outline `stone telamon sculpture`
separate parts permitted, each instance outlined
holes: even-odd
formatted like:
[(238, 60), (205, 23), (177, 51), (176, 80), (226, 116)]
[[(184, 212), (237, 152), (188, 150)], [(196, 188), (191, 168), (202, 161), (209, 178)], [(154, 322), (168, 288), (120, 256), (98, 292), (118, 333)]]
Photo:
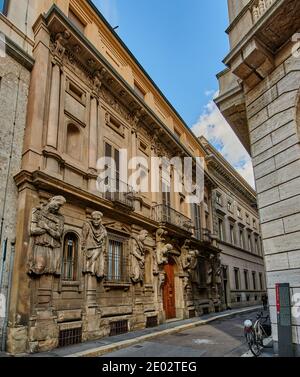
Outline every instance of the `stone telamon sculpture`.
[(66, 202), (65, 198), (61, 196), (55, 196), (49, 200), (46, 204), (33, 209), (32, 213), (30, 229), (31, 243), (28, 259), (28, 273), (39, 275), (48, 274), (61, 275), (61, 242), (64, 229), (64, 216), (59, 212), (61, 208)]
[(85, 222), (83, 226), (82, 233), (82, 249), (84, 253), (84, 261), (83, 272), (88, 273), (100, 279), (105, 277), (106, 244), (107, 238), (107, 232), (105, 228), (102, 223), (103, 213), (96, 211), (91, 214), (91, 220)]
[(133, 283), (143, 282), (144, 280), (145, 265), (144, 248), (144, 242), (146, 239), (148, 235), (148, 231), (144, 230), (142, 230), (139, 234), (138, 236), (133, 235), (132, 238), (132, 243), (130, 255), (130, 264), (131, 268), (130, 277)]

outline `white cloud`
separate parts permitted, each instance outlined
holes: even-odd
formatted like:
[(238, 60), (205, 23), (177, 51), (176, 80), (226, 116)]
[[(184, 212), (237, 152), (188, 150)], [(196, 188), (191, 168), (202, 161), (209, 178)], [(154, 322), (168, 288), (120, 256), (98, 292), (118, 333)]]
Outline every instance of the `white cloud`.
[[(202, 135), (217, 148), (226, 159), (251, 186), (255, 188), (253, 169), (251, 159), (249, 155), (231, 128), (226, 121), (213, 101), (214, 100), (210, 100), (204, 109), (199, 119), (196, 124), (192, 126), (192, 130), (198, 137)], [(214, 98), (216, 97), (216, 93), (214, 93)]]

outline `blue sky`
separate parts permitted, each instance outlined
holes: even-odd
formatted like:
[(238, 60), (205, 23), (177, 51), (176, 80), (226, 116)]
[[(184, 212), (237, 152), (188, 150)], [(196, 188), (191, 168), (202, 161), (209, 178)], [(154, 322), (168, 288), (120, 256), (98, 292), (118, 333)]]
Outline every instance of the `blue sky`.
[(128, 47), (189, 126), (198, 136), (203, 133), (234, 167), (253, 185), (253, 179), (252, 168), (249, 157), (214, 105), (212, 99), (218, 89), (218, 84), (215, 75), (225, 68), (221, 62), (229, 50), (228, 38), (225, 32), (228, 22), (227, 0), (94, 0), (95, 4), (113, 27), (118, 26), (117, 32)]

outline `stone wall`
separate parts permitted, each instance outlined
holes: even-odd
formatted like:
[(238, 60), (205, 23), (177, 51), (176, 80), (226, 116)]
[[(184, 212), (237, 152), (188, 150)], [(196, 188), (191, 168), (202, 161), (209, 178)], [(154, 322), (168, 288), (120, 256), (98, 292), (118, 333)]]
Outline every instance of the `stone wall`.
[[(288, 45), (276, 56), (276, 68), (267, 78), (246, 94), (246, 99), (249, 128), (254, 169), (257, 187), (259, 208), (262, 230), (267, 276), (267, 282), (271, 311), (274, 339), (277, 340), (277, 318), (275, 304), (275, 283), (291, 283), (291, 296), (300, 292), (300, 168), (299, 117), (297, 110), (299, 103), (300, 71), (300, 59), (291, 56), (292, 46)], [(300, 345), (300, 324), (299, 319), (293, 318), (293, 339), (296, 344)]]
[(1, 234), (0, 267), (0, 273), (2, 276), (0, 290), (7, 298), (8, 292), (11, 253), (14, 247), (16, 234), (15, 233), (17, 204), (17, 188), (14, 181), (14, 175), (19, 171), (20, 167), (22, 152), (26, 113), (27, 100), (30, 77), (30, 73), (20, 64), (8, 55), (0, 58), (0, 142), (1, 146), (0, 151), (0, 200)]

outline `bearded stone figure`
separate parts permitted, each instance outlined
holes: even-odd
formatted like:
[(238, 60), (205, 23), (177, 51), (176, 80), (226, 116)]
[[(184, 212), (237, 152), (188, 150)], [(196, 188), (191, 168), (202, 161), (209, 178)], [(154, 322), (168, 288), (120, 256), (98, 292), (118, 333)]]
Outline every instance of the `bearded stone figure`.
[(105, 278), (105, 264), (106, 248), (107, 232), (105, 228), (102, 223), (103, 215), (101, 212), (96, 211), (91, 214), (91, 220), (87, 221), (83, 226), (82, 233), (82, 249), (84, 253), (84, 261), (83, 272), (88, 273), (100, 279)]
[(160, 228), (156, 231), (156, 249), (157, 261), (158, 265), (168, 264), (168, 257), (170, 252), (173, 248), (174, 247), (170, 244), (166, 244), (166, 240), (165, 237), (166, 237), (168, 233), (164, 229)]
[(144, 280), (145, 263), (144, 250), (144, 242), (148, 236), (148, 232), (146, 230), (142, 230), (139, 234), (138, 236), (132, 236), (132, 246), (130, 256), (130, 260), (131, 270), (130, 277), (133, 283), (143, 282)]
[(65, 198), (61, 196), (55, 196), (49, 200), (46, 204), (33, 209), (32, 213), (30, 229), (31, 243), (32, 241), (28, 258), (28, 273), (38, 275), (50, 274), (57, 275), (61, 275), (61, 243), (64, 227), (64, 216), (59, 212), (61, 208), (66, 202)]

